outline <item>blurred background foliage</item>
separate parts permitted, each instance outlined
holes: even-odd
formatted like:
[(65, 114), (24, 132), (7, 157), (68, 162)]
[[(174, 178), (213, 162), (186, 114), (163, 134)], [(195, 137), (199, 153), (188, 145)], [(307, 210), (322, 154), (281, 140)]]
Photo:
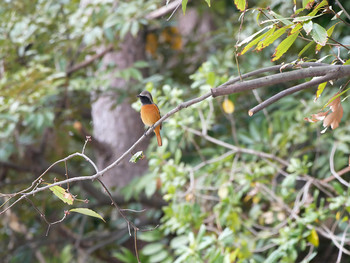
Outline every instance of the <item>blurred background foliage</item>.
[[(127, 213), (132, 221), (144, 228), (160, 225), (156, 230), (138, 234), (140, 262), (335, 262), (344, 232), (345, 247), (349, 248), (348, 217), (350, 206), (348, 188), (331, 178), (330, 162), (338, 172), (349, 164), (349, 105), (343, 102), (344, 115), (338, 129), (321, 134), (321, 123), (307, 123), (304, 118), (319, 111), (345, 82), (341, 81), (327, 86), (321, 97), (314, 103), (315, 88), (285, 98), (252, 117), (246, 112), (260, 100), (298, 83), (289, 83), (262, 89), (255, 93), (245, 92), (215, 99), (211, 98), (175, 114), (162, 125), (163, 147), (157, 147), (153, 138), (146, 152), (149, 170), (116, 194), (118, 203), (124, 208), (140, 210), (146, 208), (145, 213)], [(140, 105), (134, 96), (144, 89), (150, 90), (163, 115), (182, 102), (198, 96), (238, 75), (237, 61), (242, 73), (272, 65), (271, 57), (280, 39), (260, 52), (249, 52), (236, 58), (237, 50), (235, 45), (261, 29), (260, 21), (270, 19), (268, 11), (273, 10), (279, 19), (293, 15), (294, 1), (250, 1), (241, 27), (242, 14), (237, 10), (233, 1), (212, 1), (210, 9), (205, 1), (189, 2), (185, 13), (195, 25), (181, 25), (181, 8), (169, 19), (170, 13), (157, 19), (150, 19), (146, 16), (164, 5), (162, 1), (66, 0), (4, 0), (0, 8), (0, 193), (13, 193), (25, 188), (53, 162), (81, 149), (86, 135), (93, 132), (90, 112), (93, 95), (108, 91), (117, 93), (116, 104), (126, 101), (139, 111)], [(86, 184), (99, 186), (94, 182), (72, 184), (69, 191), (81, 199), (89, 199), (88, 207), (103, 215), (107, 222), (73, 213), (61, 224), (53, 226), (46, 238), (45, 224), (29, 202), (23, 202), (0, 217), (0, 257), (6, 262), (137, 262), (132, 239), (128, 234), (127, 225), (105, 198), (102, 190), (96, 194)], [(108, 48), (118, 50), (119, 45), (127, 35), (137, 36), (141, 32), (144, 38), (146, 58), (129, 68), (115, 71), (116, 64), (103, 65), (98, 58), (81, 67), (76, 67)], [(279, 62), (289, 63), (299, 59), (331, 63), (349, 59), (348, 49), (327, 44), (317, 54), (312, 47), (299, 56), (299, 52), (310, 42), (298, 38)], [(32, 202), (44, 213), (50, 222), (59, 220), (68, 206), (47, 191), (30, 198)], [(326, 29), (338, 22), (332, 37), (342, 44), (350, 44), (350, 21), (340, 12), (340, 19), (330, 20), (335, 14), (326, 13), (312, 19)], [(84, 160), (73, 159), (67, 163), (69, 176), (90, 175), (93, 171)], [(128, 88), (122, 92), (111, 89), (110, 73), (127, 81)], [(48, 182), (65, 179), (65, 166), (59, 166), (44, 178)], [(93, 146), (88, 145), (86, 152), (94, 160)], [(313, 1), (296, 1), (297, 9)], [(261, 158), (259, 152), (270, 153), (274, 158)], [(340, 8), (332, 0), (329, 4), (336, 13)], [(350, 11), (350, 2), (343, 1), (344, 8)], [(350, 257), (344, 253), (342, 259), (346, 262)], [(304, 10), (299, 16), (305, 15), (310, 11)]]

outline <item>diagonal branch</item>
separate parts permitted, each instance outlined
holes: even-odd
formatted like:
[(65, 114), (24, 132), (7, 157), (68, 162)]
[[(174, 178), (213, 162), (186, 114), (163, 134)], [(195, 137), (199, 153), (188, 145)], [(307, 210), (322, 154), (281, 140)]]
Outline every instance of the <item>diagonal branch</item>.
[(251, 80), (241, 82), (230, 85), (225, 86), (221, 85), (220, 87), (211, 89), (212, 95), (214, 97), (226, 95), (243, 91), (251, 90), (263, 87), (284, 83), (289, 81), (302, 79), (311, 77), (315, 77), (324, 76), (330, 73), (336, 73), (334, 78), (338, 78), (350, 75), (350, 65), (340, 66), (332, 65), (324, 66), (301, 69), (289, 72), (278, 73), (270, 76), (267, 76)]
[(67, 69), (66, 75), (68, 76), (77, 71), (88, 66), (94, 62), (96, 60), (102, 57), (107, 53), (113, 50), (113, 46), (114, 45), (110, 44), (102, 51), (90, 57), (84, 61), (71, 67)]

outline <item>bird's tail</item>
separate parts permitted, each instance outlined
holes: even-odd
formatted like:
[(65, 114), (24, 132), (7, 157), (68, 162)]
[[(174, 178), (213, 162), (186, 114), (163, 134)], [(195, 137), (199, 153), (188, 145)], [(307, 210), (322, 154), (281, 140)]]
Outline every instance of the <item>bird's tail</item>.
[(160, 133), (160, 126), (157, 126), (154, 131), (156, 135), (158, 144), (158, 146), (162, 146), (162, 141)]

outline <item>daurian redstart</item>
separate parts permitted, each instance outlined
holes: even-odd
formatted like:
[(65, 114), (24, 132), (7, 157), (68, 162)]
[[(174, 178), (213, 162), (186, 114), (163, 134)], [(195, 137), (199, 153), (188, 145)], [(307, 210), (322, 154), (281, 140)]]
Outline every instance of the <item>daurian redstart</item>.
[[(143, 91), (136, 97), (139, 97), (142, 104), (141, 109), (141, 118), (144, 124), (148, 126), (152, 126), (153, 125), (161, 118), (159, 109), (157, 105), (153, 102), (152, 95), (147, 91)], [(154, 129), (157, 138), (158, 146), (162, 146), (162, 140), (160, 134), (161, 124)]]

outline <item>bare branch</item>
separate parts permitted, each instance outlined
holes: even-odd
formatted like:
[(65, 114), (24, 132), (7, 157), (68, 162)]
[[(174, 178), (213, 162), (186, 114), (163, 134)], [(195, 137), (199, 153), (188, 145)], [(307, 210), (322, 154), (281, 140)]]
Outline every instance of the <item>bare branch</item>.
[(248, 114), (251, 116), (256, 113), (284, 97), (292, 94), (301, 90), (309, 88), (339, 77), (339, 76), (338, 72), (330, 72), (324, 76), (295, 86), (284, 90), (280, 92), (259, 104), (253, 108), (249, 110)]
[[(336, 175), (341, 176), (349, 172), (350, 172), (350, 166), (348, 166), (346, 167), (341, 170), (337, 172), (334, 173), (336, 174), (338, 174)], [(332, 174), (332, 175), (322, 180), (322, 182), (327, 183), (328, 183), (333, 180), (337, 178)]]
[(113, 50), (113, 46), (114, 45), (110, 44), (102, 51), (90, 57), (84, 61), (71, 67), (67, 69), (66, 75), (68, 76), (77, 71), (88, 66), (94, 62), (96, 60), (102, 57), (107, 53)]
[(278, 73), (270, 76), (267, 76), (251, 80), (245, 81), (231, 85), (223, 86), (211, 89), (213, 98), (214, 97), (236, 93), (243, 91), (251, 90), (263, 87), (287, 82), (289, 81), (302, 79), (312, 77), (324, 76), (328, 74), (334, 73), (334, 79), (350, 75), (350, 65), (341, 66), (333, 65), (325, 66), (316, 67), (301, 69), (289, 72)]
[(275, 71), (280, 71), (287, 69), (299, 68), (316, 67), (324, 66), (328, 66), (330, 65), (325, 63), (309, 62), (305, 62), (297, 64), (291, 63), (283, 65), (284, 64), (272, 66), (255, 70), (248, 73), (241, 75), (243, 76), (238, 76), (217, 87), (218, 88), (219, 88), (233, 84), (241, 80), (242, 79), (246, 79), (255, 76), (265, 73)]
[(148, 20), (152, 20), (163, 16), (164, 15), (165, 15), (172, 11), (177, 9), (182, 2), (182, 0), (176, 0), (158, 9), (153, 11), (148, 14), (147, 14), (145, 18)]

